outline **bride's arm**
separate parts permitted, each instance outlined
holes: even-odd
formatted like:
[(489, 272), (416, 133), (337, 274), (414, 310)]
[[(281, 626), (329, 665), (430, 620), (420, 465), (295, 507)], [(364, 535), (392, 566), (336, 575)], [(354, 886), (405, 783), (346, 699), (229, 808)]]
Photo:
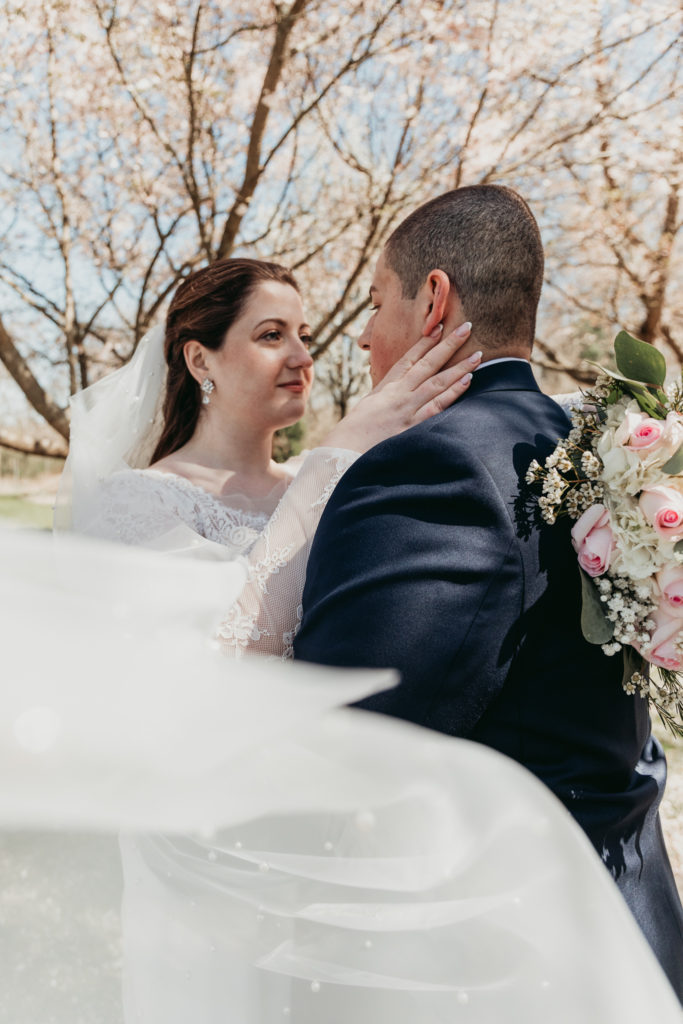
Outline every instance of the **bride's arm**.
[(321, 447), (309, 453), (266, 527), (246, 559), (249, 577), (240, 597), (229, 609), (218, 631), (220, 643), (226, 655), (239, 656), (244, 652), (291, 657), (293, 640), (301, 616), (301, 602), (310, 547), (319, 521), (328, 499), (342, 475), (360, 454), (389, 437), (418, 423), (451, 404), (467, 389), (471, 372), (480, 359), (473, 357), (441, 370), (469, 336), (469, 324), (443, 338), (422, 338), (394, 367), (377, 387), (365, 398), (330, 433)]
[(301, 601), (310, 547), (321, 515), (330, 494), (343, 474), (358, 456), (358, 452), (321, 446), (307, 454), (299, 471), (275, 510), (265, 529), (244, 560), (248, 573), (248, 579), (239, 598), (229, 609), (218, 631), (218, 638), (224, 653), (230, 656), (240, 656), (245, 652), (286, 658), (291, 657), (293, 640), (301, 615)]
[(577, 390), (572, 392), (553, 394), (550, 397), (559, 405), (571, 419), (572, 412), (577, 408), (583, 408), (585, 404), (585, 398), (581, 391)]

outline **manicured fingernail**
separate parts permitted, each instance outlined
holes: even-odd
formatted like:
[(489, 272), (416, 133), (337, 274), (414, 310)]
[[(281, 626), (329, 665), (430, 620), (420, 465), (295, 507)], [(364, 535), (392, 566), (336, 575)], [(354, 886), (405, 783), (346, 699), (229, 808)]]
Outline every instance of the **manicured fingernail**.
[(472, 373), (466, 373), (461, 379), (461, 384), (464, 385), (468, 384), (472, 379)]
[(483, 354), (482, 351), (478, 351), (471, 355), (468, 361), (472, 364), (477, 364), (481, 359)]
[(443, 323), (438, 323), (430, 332), (429, 337), (436, 338), (440, 336), (443, 331)]
[(455, 334), (458, 338), (465, 337), (470, 333), (472, 326), (472, 322), (465, 322), (456, 329)]

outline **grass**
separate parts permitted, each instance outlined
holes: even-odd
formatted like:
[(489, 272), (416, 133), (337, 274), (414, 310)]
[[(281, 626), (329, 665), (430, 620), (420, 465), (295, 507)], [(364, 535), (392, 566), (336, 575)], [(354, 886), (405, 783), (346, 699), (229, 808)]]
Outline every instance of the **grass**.
[(10, 495), (0, 495), (0, 519), (8, 520), (27, 528), (49, 530), (52, 526), (53, 513), (51, 505), (36, 504), (20, 496)]

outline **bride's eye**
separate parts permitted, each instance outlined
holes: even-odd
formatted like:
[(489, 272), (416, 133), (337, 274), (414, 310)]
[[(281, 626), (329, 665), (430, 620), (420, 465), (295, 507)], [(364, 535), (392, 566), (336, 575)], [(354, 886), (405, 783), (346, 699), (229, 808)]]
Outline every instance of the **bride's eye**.
[(308, 348), (312, 345), (313, 341), (312, 335), (308, 334), (301, 334), (300, 339), (304, 345)]
[(263, 340), (271, 341), (275, 341), (279, 340), (280, 336), (280, 331), (273, 329), (266, 332), (261, 336)]

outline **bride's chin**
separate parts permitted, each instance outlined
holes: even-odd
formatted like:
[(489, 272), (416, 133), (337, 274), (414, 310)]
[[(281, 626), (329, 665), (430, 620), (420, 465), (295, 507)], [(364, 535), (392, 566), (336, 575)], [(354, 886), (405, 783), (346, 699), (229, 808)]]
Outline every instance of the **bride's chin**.
[(307, 400), (300, 400), (302, 401), (288, 403), (287, 411), (277, 418), (277, 421), (274, 429), (278, 430), (289, 427), (296, 423), (305, 415), (307, 408)]

